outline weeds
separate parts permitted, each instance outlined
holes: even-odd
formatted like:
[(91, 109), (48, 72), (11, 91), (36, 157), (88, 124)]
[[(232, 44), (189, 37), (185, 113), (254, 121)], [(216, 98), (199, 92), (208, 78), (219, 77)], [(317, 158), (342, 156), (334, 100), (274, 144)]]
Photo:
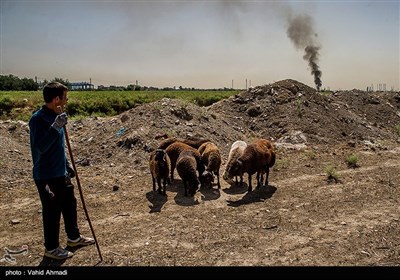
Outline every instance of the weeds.
[(325, 167), (325, 169), (324, 170), (327, 176), (327, 180), (328, 182), (335, 181), (336, 184), (339, 180), (339, 177), (335, 167), (333, 165), (329, 164)]
[(359, 166), (358, 163), (359, 158), (358, 157), (356, 154), (353, 154), (349, 156), (346, 159), (346, 160), (348, 167), (353, 168), (355, 168)]
[(400, 124), (396, 124), (398, 125), (395, 125), (395, 130), (398, 136), (400, 136)]
[(307, 157), (311, 160), (315, 160), (316, 158), (316, 154), (314, 150), (306, 150), (305, 153), (306, 157)]

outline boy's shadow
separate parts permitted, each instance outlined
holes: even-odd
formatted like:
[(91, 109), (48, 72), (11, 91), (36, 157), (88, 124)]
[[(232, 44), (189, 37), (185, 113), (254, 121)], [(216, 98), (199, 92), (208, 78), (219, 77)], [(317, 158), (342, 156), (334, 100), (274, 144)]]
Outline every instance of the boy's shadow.
[[(38, 266), (60, 266), (68, 259), (64, 259), (60, 260), (54, 259), (44, 256), (43, 257), (43, 258), (41, 262), (40, 262)], [(78, 245), (80, 246), (69, 247), (71, 246), (66, 246), (64, 249), (74, 253), (79, 249), (83, 247), (87, 247), (84, 245)]]
[(54, 259), (44, 256), (43, 257), (43, 258), (41, 262), (40, 262), (38, 266), (41, 267), (53, 266), (56, 267), (61, 266), (66, 260), (67, 259), (59, 260)]
[(267, 199), (271, 198), (277, 189), (277, 188), (271, 185), (267, 187), (254, 188), (252, 192), (247, 192), (240, 200), (236, 201), (228, 200), (228, 206), (237, 207), (243, 205), (252, 203), (257, 202), (262, 202), (266, 200)]

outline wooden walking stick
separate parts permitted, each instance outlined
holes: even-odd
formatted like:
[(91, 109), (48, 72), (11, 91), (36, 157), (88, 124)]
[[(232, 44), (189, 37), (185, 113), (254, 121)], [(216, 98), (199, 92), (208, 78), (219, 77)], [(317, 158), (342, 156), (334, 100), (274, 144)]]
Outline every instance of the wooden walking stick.
[[(75, 176), (80, 196), (83, 208), (90, 227), (99, 255), (100, 259), (100, 261), (104, 261), (103, 260), (99, 245), (92, 225), (89, 216), (85, 203), (82, 189), (81, 187), (79, 178), (74, 159), (71, 146), (70, 143), (67, 130), (65, 124), (64, 127), (65, 139), (67, 144), (70, 157), (75, 174)], [(63, 112), (62, 107), (58, 105), (58, 109), (62, 112)]]

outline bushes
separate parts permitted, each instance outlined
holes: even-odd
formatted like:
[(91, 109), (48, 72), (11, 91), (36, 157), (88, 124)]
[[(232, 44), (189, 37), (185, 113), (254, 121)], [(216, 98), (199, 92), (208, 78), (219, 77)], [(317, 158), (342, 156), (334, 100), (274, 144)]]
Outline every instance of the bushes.
[(14, 106), (14, 104), (12, 100), (7, 96), (0, 98), (0, 116), (3, 115), (9, 115)]

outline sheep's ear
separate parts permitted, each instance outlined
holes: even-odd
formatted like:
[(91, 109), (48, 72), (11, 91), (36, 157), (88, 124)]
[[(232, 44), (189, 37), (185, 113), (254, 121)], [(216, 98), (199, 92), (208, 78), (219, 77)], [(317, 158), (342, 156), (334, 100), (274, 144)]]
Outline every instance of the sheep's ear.
[(164, 153), (163, 160), (164, 161), (166, 161), (166, 153)]

